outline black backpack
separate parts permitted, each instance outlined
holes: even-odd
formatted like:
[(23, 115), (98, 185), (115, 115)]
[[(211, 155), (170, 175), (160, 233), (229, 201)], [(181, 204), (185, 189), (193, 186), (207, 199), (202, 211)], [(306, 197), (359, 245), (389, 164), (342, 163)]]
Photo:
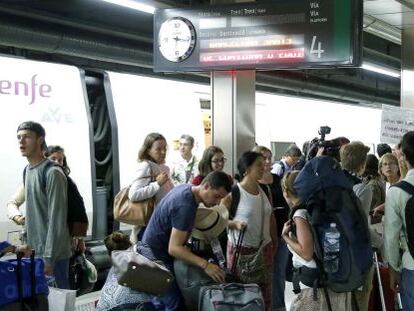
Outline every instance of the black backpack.
[[(294, 188), (301, 199), (310, 217), (310, 223), (314, 238), (314, 258), (318, 268), (313, 271), (308, 271), (301, 269), (299, 281), (310, 287), (326, 287), (336, 292), (350, 292), (359, 288), (366, 282), (366, 277), (373, 264), (373, 256), (367, 218), (363, 211), (359, 200), (353, 191), (352, 186), (336, 161), (328, 156), (314, 158), (308, 162), (299, 174), (294, 183)], [(340, 235), (340, 247), (338, 272), (329, 273), (324, 271), (324, 256), (323, 243), (326, 230), (330, 227), (330, 223), (335, 223)]]
[[(67, 194), (68, 208), (67, 221), (69, 228), (70, 234), (73, 236), (86, 236), (89, 224), (83, 199), (76, 185), (72, 179), (64, 173), (67, 179)], [(61, 168), (63, 172), (65, 172), (60, 165), (50, 160), (46, 160), (48, 161), (43, 171), (42, 181), (42, 187), (45, 193), (46, 191), (46, 178), (48, 170), (53, 166), (57, 166)], [(24, 168), (23, 175), (23, 184), (25, 184), (26, 173), (27, 167)]]
[(409, 251), (412, 257), (414, 258), (414, 186), (406, 181), (403, 180), (393, 185), (392, 187), (396, 187), (401, 189), (411, 195), (411, 196), (406, 203), (405, 209), (404, 214), (405, 212), (405, 223), (406, 221), (405, 228), (406, 238)]

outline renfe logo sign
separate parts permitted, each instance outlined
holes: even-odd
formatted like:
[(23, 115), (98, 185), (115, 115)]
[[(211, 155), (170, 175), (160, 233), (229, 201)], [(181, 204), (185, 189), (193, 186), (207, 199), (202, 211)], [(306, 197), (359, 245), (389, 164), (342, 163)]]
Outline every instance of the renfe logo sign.
[[(27, 159), (21, 156), (16, 137), (16, 131), (19, 124), (24, 121), (31, 120), (42, 123), (46, 131), (46, 141), (48, 145), (59, 145), (64, 148), (71, 170), (71, 176), (75, 181), (84, 199), (87, 213), (91, 224), (89, 229), (93, 228), (92, 163), (92, 158), (90, 148), (90, 129), (88, 120), (89, 112), (83, 87), (82, 74), (77, 67), (44, 62), (33, 61), (16, 57), (8, 57), (0, 56), (0, 121), (2, 136), (2, 147), (0, 153), (0, 163), (8, 163), (0, 168), (0, 207), (5, 206), (22, 181), (22, 172), (27, 163)], [(1, 212), (0, 217), (0, 241), (8, 239), (8, 232), (22, 229), (13, 224), (7, 217), (6, 212)]]
[(11, 96), (24, 96), (30, 99), (29, 105), (34, 104), (38, 96), (40, 97), (49, 98), (51, 97), (52, 90), (52, 86), (48, 84), (43, 83), (39, 83), (36, 81), (38, 76), (37, 74), (34, 74), (27, 82), (23, 81), (16, 81), (5, 79), (0, 79), (0, 96), (6, 95)]

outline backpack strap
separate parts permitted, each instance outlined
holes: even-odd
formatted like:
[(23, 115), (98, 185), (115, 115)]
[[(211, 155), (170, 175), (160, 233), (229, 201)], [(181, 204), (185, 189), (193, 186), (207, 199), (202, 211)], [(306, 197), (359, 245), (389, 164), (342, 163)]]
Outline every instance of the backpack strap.
[[(409, 253), (414, 257), (414, 246), (412, 242), (414, 239), (414, 235), (412, 231), (407, 229), (412, 227), (413, 223), (412, 221), (414, 213), (412, 208), (407, 208), (407, 205), (406, 206), (404, 210), (405, 216), (405, 225), (403, 221), (403, 227), (402, 225), (405, 234), (405, 238), (407, 245)], [(391, 186), (391, 187), (395, 187), (399, 188), (407, 193), (411, 195), (406, 204), (407, 204), (411, 201), (411, 203), (414, 199), (414, 186), (408, 182), (403, 180), (399, 182)], [(400, 215), (401, 219), (402, 222), (402, 215)]]
[(23, 186), (25, 186), (26, 173), (27, 171), (28, 165), (26, 165), (23, 171)]
[(229, 211), (229, 219), (233, 219), (235, 217), (238, 205), (240, 201), (240, 190), (238, 185), (234, 185), (233, 187), (232, 185), (231, 193), (232, 199)]
[(401, 189), (411, 195), (414, 196), (414, 186), (408, 182), (403, 180), (391, 186), (392, 187), (396, 187)]
[[(47, 162), (44, 169), (43, 168), (43, 172), (41, 181), (42, 189), (46, 192), (47, 177), (47, 173), (51, 167), (56, 166), (62, 168), (60, 165), (50, 160), (46, 159)], [(25, 186), (26, 177), (27, 171), (29, 165), (28, 165), (24, 168), (23, 173), (23, 186)], [(63, 172), (66, 177), (67, 177), (65, 170), (62, 169)]]

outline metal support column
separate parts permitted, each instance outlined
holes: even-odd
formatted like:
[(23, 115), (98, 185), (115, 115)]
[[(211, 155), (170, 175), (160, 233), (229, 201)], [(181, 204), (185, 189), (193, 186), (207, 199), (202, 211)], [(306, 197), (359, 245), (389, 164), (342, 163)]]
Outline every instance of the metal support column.
[(253, 148), (255, 141), (255, 70), (245, 70), (247, 71), (213, 72), (211, 75), (212, 99), (212, 134), (213, 144), (222, 148), (225, 155), (229, 160), (226, 164), (225, 171), (230, 174), (235, 173), (237, 168), (237, 161), (241, 153)]
[(401, 58), (401, 107), (414, 109), (414, 56), (414, 27), (406, 26), (402, 30)]

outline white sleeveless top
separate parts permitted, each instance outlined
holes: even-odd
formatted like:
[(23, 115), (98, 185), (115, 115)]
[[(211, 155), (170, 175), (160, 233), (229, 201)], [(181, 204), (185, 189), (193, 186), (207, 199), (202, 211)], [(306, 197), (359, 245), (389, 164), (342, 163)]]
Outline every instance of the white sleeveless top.
[[(256, 248), (259, 247), (261, 241), (262, 231), (263, 229), (263, 235), (264, 245), (268, 244), (271, 240), (270, 231), (270, 218), (272, 210), (269, 200), (263, 190), (259, 187), (259, 195), (253, 195), (248, 192), (239, 184), (237, 184), (240, 190), (240, 199), (235, 216), (233, 220), (247, 223), (247, 227), (244, 236), (242, 245), (248, 247), (252, 247)], [(232, 244), (236, 245), (238, 237), (240, 232), (237, 230), (229, 230), (228, 237)]]

